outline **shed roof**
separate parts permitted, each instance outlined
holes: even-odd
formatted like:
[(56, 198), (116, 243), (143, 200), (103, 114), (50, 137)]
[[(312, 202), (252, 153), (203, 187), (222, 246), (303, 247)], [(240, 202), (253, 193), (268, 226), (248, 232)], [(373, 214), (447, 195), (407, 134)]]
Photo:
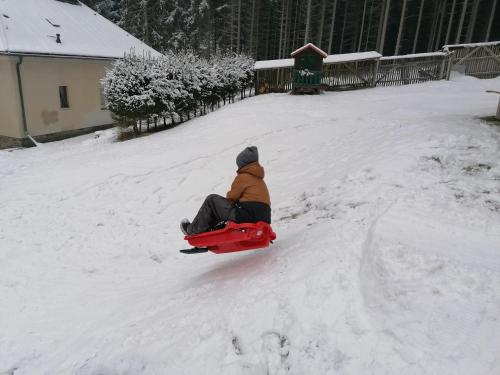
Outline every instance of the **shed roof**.
[(254, 66), (254, 70), (260, 70), (271, 69), (280, 68), (293, 67), (294, 65), (294, 59), (279, 59), (277, 60), (268, 60), (256, 61)]
[[(106, 58), (119, 58), (132, 51), (139, 54), (149, 54), (156, 56), (161, 54), (156, 51), (80, 2), (72, 3), (54, 0), (0, 0), (0, 54), (20, 54), (53, 55)], [(61, 43), (57, 43), (55, 34), (60, 34)]]
[[(382, 56), (377, 52), (372, 51), (370, 52), (365, 52), (333, 55), (329, 55), (324, 59), (323, 63), (327, 65), (330, 64), (340, 63), (353, 61), (357, 61), (372, 60), (378, 59)], [(261, 70), (294, 67), (294, 59), (280, 59), (278, 60), (270, 60), (256, 61), (254, 66), (254, 70)]]
[(293, 57), (299, 53), (307, 49), (312, 49), (324, 58), (328, 57), (327, 53), (322, 50), (318, 47), (316, 46), (312, 43), (307, 43), (307, 44), (300, 48), (292, 52), (291, 55)]
[(380, 53), (373, 51), (363, 52), (343, 54), (329, 55), (324, 60), (324, 64), (330, 64), (348, 62), (352, 61), (356, 61), (373, 60), (378, 59), (382, 56)]

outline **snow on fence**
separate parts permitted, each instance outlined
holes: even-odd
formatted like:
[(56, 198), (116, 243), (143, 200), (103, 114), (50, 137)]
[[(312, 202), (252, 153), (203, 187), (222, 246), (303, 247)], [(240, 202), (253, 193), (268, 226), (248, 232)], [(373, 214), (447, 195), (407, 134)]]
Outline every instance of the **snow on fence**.
[(390, 86), (405, 85), (435, 80), (446, 79), (449, 77), (449, 59), (448, 54), (441, 52), (427, 53), (397, 56), (382, 57), (379, 61), (375, 83), (376, 86)]
[(446, 45), (443, 47), (444, 51), (451, 53), (451, 64), (454, 65), (463, 66), (462, 70), (465, 70), (465, 74), (479, 78), (492, 78), (500, 76), (500, 41), (495, 41), (493, 42), (467, 44), (451, 45)]
[[(331, 90), (366, 87), (373, 86), (374, 74), (377, 60), (382, 56), (376, 52), (368, 52), (334, 55), (330, 55), (325, 58), (323, 64), (323, 71), (321, 83), (324, 90)], [(257, 61), (254, 66), (255, 74), (255, 90), (256, 94), (270, 93), (275, 92), (286, 92), (292, 90), (292, 82), (294, 67), (294, 59), (283, 59), (277, 60)]]
[(323, 65), (322, 89), (329, 91), (368, 87), (373, 87), (377, 62), (378, 58), (373, 60), (355, 61), (327, 64)]
[[(449, 78), (450, 72), (454, 65), (461, 65), (466, 74), (480, 78), (492, 78), (500, 76), (500, 41), (493, 42), (444, 46), (443, 52), (424, 53), (398, 56), (390, 56), (377, 58), (374, 54), (371, 60), (367, 60), (360, 54), (331, 55), (324, 59), (322, 85), (324, 90), (349, 89), (367, 87), (404, 85)], [(293, 59), (258, 61), (254, 66), (255, 74), (255, 90), (256, 94), (272, 92), (286, 92), (292, 90), (293, 64)], [(377, 59), (376, 65), (372, 62)], [(342, 56), (346, 56), (345, 60)]]

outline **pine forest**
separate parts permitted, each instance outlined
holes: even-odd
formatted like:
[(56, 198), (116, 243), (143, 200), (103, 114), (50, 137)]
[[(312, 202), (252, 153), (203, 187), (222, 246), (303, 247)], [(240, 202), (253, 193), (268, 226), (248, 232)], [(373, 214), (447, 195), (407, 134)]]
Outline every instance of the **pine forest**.
[(476, 43), (500, 39), (500, 6), (497, 0), (246, 0), (84, 0), (85, 3), (132, 34), (159, 51), (189, 49), (208, 56), (220, 52), (243, 52), (258, 60), (287, 58), (292, 51), (308, 42), (312, 42), (330, 54), (370, 51), (377, 51), (387, 56), (436, 51), (446, 44)]

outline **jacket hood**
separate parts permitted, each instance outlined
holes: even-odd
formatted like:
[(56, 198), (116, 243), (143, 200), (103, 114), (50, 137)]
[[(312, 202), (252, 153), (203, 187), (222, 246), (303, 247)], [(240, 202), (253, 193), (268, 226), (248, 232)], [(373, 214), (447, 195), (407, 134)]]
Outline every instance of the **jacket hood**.
[(258, 178), (263, 179), (265, 175), (264, 169), (258, 162), (254, 162), (249, 164), (248, 164), (241, 168), (237, 171), (238, 174), (245, 173), (247, 173), (253, 176)]

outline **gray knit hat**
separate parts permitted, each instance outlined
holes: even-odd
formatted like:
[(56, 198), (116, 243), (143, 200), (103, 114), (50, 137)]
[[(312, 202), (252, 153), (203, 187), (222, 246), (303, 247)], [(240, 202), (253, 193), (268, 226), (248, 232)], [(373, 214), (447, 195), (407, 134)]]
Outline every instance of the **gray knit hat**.
[(248, 164), (255, 162), (258, 162), (258, 150), (256, 146), (251, 146), (246, 148), (241, 152), (239, 153), (236, 159), (236, 163), (238, 167), (238, 169), (240, 169)]

